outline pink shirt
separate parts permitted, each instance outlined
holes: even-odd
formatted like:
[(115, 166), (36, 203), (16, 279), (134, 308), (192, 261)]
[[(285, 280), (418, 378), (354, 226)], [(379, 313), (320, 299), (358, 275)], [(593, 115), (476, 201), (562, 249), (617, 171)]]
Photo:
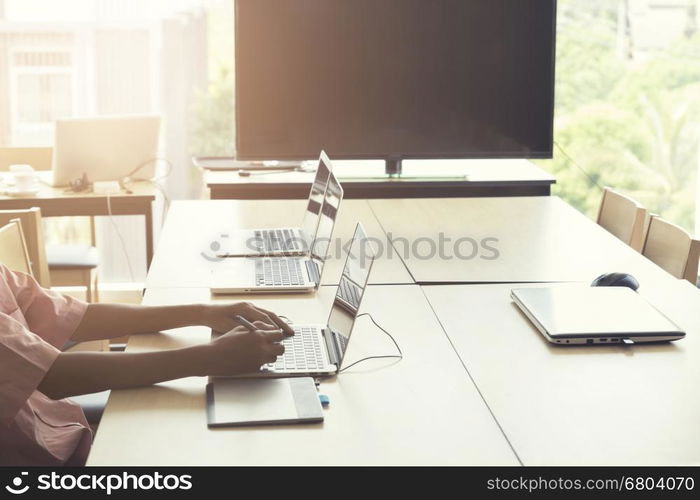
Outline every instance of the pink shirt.
[(88, 304), (41, 288), (33, 278), (25, 274), (13, 272), (0, 263), (0, 465), (84, 465), (91, 443), (91, 432), (81, 408), (68, 400), (54, 401), (39, 392), (37, 387), (59, 354), (59, 349), (72, 335), (85, 313)]

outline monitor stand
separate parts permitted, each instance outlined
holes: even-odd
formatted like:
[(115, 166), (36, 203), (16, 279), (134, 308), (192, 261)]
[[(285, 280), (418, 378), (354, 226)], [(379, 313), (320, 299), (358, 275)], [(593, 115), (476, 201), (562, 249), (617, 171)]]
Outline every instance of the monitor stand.
[(400, 177), (402, 172), (402, 158), (387, 158), (385, 161), (385, 174), (389, 176), (389, 178), (396, 177)]
[(387, 158), (385, 161), (385, 170), (384, 174), (370, 175), (364, 175), (360, 174), (356, 176), (351, 175), (345, 176), (338, 172), (339, 179), (343, 180), (343, 178), (357, 180), (384, 180), (388, 179), (403, 180), (442, 181), (462, 181), (467, 180), (466, 174), (433, 174), (427, 173), (424, 175), (415, 175), (409, 176), (403, 175), (402, 162), (402, 158)]

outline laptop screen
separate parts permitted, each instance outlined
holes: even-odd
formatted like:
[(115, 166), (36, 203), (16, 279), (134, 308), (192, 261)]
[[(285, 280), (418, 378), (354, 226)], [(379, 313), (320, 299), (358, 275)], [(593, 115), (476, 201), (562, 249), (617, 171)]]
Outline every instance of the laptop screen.
[(345, 352), (367, 283), (375, 255), (366, 236), (362, 225), (358, 223), (356, 227), (351, 246), (349, 250), (327, 323), (329, 329), (339, 340), (338, 345), (340, 353), (339, 366), (341, 365)]
[(311, 247), (311, 256), (318, 267), (318, 278), (317, 282), (320, 283), (320, 277), (322, 273), (324, 263), (327, 257), (336, 220), (340, 204), (343, 197), (343, 191), (342, 187), (331, 170), (327, 185), (321, 210), (316, 236)]
[(319, 159), (315, 177), (312, 184), (306, 209), (301, 226), (303, 237), (307, 240), (303, 243), (308, 250), (317, 230), (325, 193), (331, 169), (331, 165), (326, 154), (322, 151)]

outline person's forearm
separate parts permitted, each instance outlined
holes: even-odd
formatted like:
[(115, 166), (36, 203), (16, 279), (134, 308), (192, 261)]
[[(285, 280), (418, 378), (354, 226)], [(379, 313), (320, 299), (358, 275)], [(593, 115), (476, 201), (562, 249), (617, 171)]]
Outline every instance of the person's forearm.
[(57, 399), (111, 389), (119, 389), (144, 386), (168, 380), (192, 376), (204, 376), (206, 371), (206, 345), (186, 348), (144, 353), (111, 353), (87, 352), (61, 353), (53, 364), (37, 389), (52, 399)]
[(171, 306), (146, 306), (111, 304), (89, 304), (85, 314), (71, 339), (77, 342), (93, 340), (108, 339), (128, 335), (153, 332), (169, 329), (195, 325), (200, 323), (204, 306), (198, 304)]

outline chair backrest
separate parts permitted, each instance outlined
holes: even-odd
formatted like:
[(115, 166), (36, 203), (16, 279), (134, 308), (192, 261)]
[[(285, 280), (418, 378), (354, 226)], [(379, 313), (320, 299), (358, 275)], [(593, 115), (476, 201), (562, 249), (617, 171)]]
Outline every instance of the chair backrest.
[(598, 214), (597, 223), (618, 238), (636, 250), (641, 251), (643, 245), (646, 226), (647, 212), (645, 208), (635, 200), (606, 187), (604, 191)]
[(27, 164), (32, 166), (36, 170), (52, 170), (52, 148), (48, 147), (31, 147), (27, 148), (11, 147), (2, 147), (0, 150), (0, 170), (8, 170), (10, 165), (17, 164)]
[(28, 253), (33, 276), (42, 287), (47, 288), (51, 287), (48, 262), (46, 252), (43, 235), (41, 212), (39, 208), (34, 208), (23, 210), (0, 210), (0, 225), (4, 225), (15, 219), (20, 219)]
[(28, 274), (32, 274), (29, 258), (23, 235), (20, 221), (16, 219), (0, 228), (0, 262), (12, 271), (22, 272)]
[(685, 279), (695, 285), (698, 278), (698, 263), (700, 259), (700, 241), (694, 240), (688, 232), (678, 226), (667, 221), (657, 216), (651, 216), (644, 245), (641, 253), (675, 277)]

